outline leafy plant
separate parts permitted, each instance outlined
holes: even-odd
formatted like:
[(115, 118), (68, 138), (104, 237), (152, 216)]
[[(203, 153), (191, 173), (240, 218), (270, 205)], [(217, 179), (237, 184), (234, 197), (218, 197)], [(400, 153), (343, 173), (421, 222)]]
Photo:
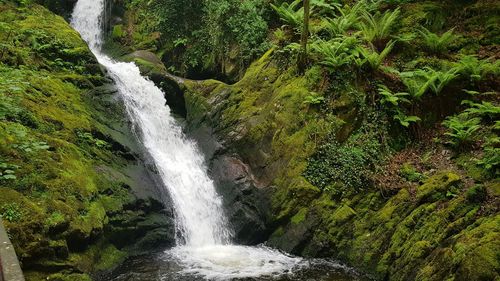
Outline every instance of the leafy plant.
[(377, 163), (382, 160), (387, 148), (384, 142), (380, 141), (381, 136), (387, 132), (380, 126), (383, 122), (377, 113), (369, 113), (364, 123), (358, 131), (350, 136), (344, 143), (339, 143), (333, 137), (319, 148), (315, 155), (309, 158), (307, 167), (304, 173), (305, 178), (311, 183), (325, 191), (329, 192), (335, 196), (344, 196), (356, 193), (369, 185), (370, 179), (373, 171)]
[(447, 142), (456, 148), (461, 148), (466, 147), (472, 143), (476, 140), (476, 132), (481, 128), (480, 124), (481, 120), (479, 117), (470, 118), (467, 114), (462, 114), (454, 116), (449, 117), (442, 123), (450, 130), (444, 134), (451, 139)]
[(477, 161), (478, 166), (479, 165), (496, 176), (500, 173), (500, 138), (496, 136), (494, 137), (488, 138), (486, 142), (483, 147), (484, 150), (482, 158)]
[(362, 66), (366, 64), (369, 65), (372, 70), (376, 70), (380, 68), (383, 62), (392, 50), (394, 46), (395, 42), (396, 41), (390, 41), (386, 46), (380, 53), (373, 49), (369, 49), (362, 47), (358, 49), (360, 54), (363, 59), (358, 60), (358, 65)]
[(421, 27), (418, 31), (422, 38), (426, 48), (431, 52), (435, 54), (441, 54), (447, 51), (449, 46), (460, 37), (453, 33), (454, 28), (447, 31), (440, 35), (437, 34), (430, 31), (424, 27)]
[(88, 143), (92, 145), (94, 145), (99, 148), (109, 148), (110, 146), (110, 144), (109, 143), (105, 141), (94, 137), (91, 133), (78, 131), (77, 134), (78, 138), (82, 141)]
[(400, 73), (401, 78), (403, 83), (406, 87), (411, 97), (418, 100), (425, 94), (434, 82), (436, 78), (428, 75), (423, 70), (419, 70), (415, 71), (411, 71), (405, 72)]
[(323, 102), (324, 102), (325, 98), (322, 96), (320, 96), (316, 93), (311, 93), (311, 95), (306, 96), (303, 102), (305, 104), (309, 104), (313, 105), (320, 104)]
[(361, 21), (360, 26), (361, 32), (364, 39), (368, 41), (373, 43), (379, 50), (385, 45), (392, 33), (396, 25), (398, 20), (401, 13), (399, 8), (395, 9), (395, 10), (382, 13), (378, 11), (374, 14), (368, 13), (370, 12), (365, 12), (362, 17), (363, 21)]
[(10, 222), (16, 222), (22, 219), (23, 215), (22, 211), (20, 207), (17, 203), (7, 203), (9, 204), (4, 204), (1, 209), (0, 217)]
[(411, 165), (411, 163), (404, 163), (401, 167), (399, 173), (400, 175), (408, 181), (413, 182), (420, 182), (425, 179), (425, 176), (417, 171), (414, 166)]
[(453, 68), (447, 71), (436, 71), (430, 68), (425, 68), (428, 70), (428, 74), (427, 78), (431, 81), (435, 82), (430, 84), (430, 87), (433, 92), (437, 94), (440, 94), (445, 87), (452, 81), (457, 77), (458, 77), (457, 70)]
[(353, 27), (357, 25), (360, 16), (362, 12), (367, 9), (366, 1), (357, 1), (352, 7), (348, 5), (340, 6), (336, 6), (338, 11), (338, 15), (336, 17), (323, 19), (322, 25), (331, 36), (336, 36), (344, 34)]
[(319, 63), (331, 69), (335, 69), (342, 66), (349, 64), (354, 61), (357, 56), (358, 58), (358, 52), (357, 47), (359, 43), (355, 37), (342, 37), (344, 38), (339, 38), (328, 41), (318, 40), (314, 42), (311, 46), (313, 52), (317, 54), (319, 58)]
[(432, 90), (433, 92), (437, 94), (441, 93), (446, 86), (458, 76), (458, 71), (456, 68), (452, 68), (446, 71), (435, 70), (429, 67), (423, 67), (425, 68), (412, 71), (404, 72), (400, 74), (403, 82), (407, 88), (412, 97), (416, 99), (420, 99), (428, 90)]
[(17, 165), (15, 165), (0, 161), (0, 180), (13, 180), (17, 179), (15, 172), (20, 167)]
[(271, 3), (272, 9), (279, 15), (280, 19), (293, 28), (300, 29), (303, 21), (303, 14), (304, 16), (303, 8), (299, 6), (302, 2), (302, 0), (295, 0), (290, 3), (286, 2), (282, 2), (281, 5), (277, 6)]
[(455, 65), (455, 67), (460, 74), (465, 76), (469, 76), (470, 80), (473, 82), (477, 82), (483, 80), (487, 75), (492, 74), (500, 74), (500, 62), (498, 61), (493, 63), (491, 59), (486, 59), (482, 60), (477, 58), (477, 56), (471, 55), (463, 55), (460, 59)]
[(394, 106), (399, 107), (401, 103), (410, 103), (410, 102), (406, 97), (410, 96), (409, 95), (408, 93), (402, 92), (394, 93), (384, 85), (380, 84), (378, 89), (378, 93), (379, 93), (381, 97), (380, 102), (383, 105), (390, 105)]
[(274, 40), (277, 44), (278, 46), (282, 47), (283, 45), (287, 40), (287, 35), (284, 29), (282, 28), (277, 28), (273, 33)]
[(467, 105), (470, 107), (469, 108), (465, 110), (465, 112), (471, 114), (485, 118), (485, 117), (490, 120), (497, 120), (500, 116), (500, 107), (495, 105), (490, 102), (483, 101), (482, 103), (475, 103), (471, 101), (467, 100), (466, 100), (462, 102), (463, 105)]
[(411, 123), (415, 123), (421, 121), (421, 119), (417, 116), (409, 116), (404, 113), (405, 112), (399, 111), (395, 116), (394, 114), (394, 119), (398, 121), (400, 124), (401, 125), (408, 128)]
[(46, 150), (50, 148), (50, 146), (45, 142), (40, 142), (36, 141), (34, 142), (30, 141), (26, 141), (20, 144), (14, 144), (13, 147), (20, 150), (24, 151), (25, 153), (29, 153), (36, 152), (40, 150)]
[(380, 97), (380, 103), (387, 108), (392, 115), (394, 120), (398, 121), (401, 126), (408, 127), (412, 123), (417, 122), (421, 120), (418, 116), (408, 116), (404, 111), (402, 104), (407, 102), (407, 104), (412, 103), (406, 98), (411, 94), (403, 92), (394, 93), (384, 85), (380, 84), (378, 90)]

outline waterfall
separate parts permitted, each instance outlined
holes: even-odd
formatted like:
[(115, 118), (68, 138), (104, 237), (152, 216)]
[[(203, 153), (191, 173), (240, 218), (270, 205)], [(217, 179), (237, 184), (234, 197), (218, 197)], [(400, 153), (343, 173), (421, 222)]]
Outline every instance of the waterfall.
[(195, 143), (184, 135), (181, 128), (172, 115), (164, 97), (164, 93), (149, 80), (141, 76), (139, 69), (135, 64), (115, 61), (102, 53), (105, 0), (79, 0), (74, 9), (71, 24), (79, 32), (99, 61), (109, 72), (117, 87), (119, 94), (125, 105), (128, 116), (139, 139), (154, 163), (160, 177), (172, 200), (174, 206), (177, 231), (180, 235), (175, 248), (167, 251), (167, 257), (178, 259), (183, 266), (186, 273), (197, 274), (213, 279), (226, 279), (262, 276), (267, 275), (278, 275), (291, 269), (302, 263), (302, 259), (291, 257), (266, 247), (247, 247), (230, 244), (230, 231), (223, 211), (221, 198), (217, 194), (213, 181), (209, 178), (203, 158)]
[(185, 244), (193, 246), (224, 244), (229, 243), (229, 233), (222, 206), (221, 198), (216, 194), (214, 184), (207, 174), (203, 158), (193, 141), (187, 139), (168, 108), (164, 95), (151, 81), (142, 77), (138, 68), (134, 63), (115, 62), (101, 53), (103, 24), (102, 20), (105, 8), (105, 0), (82, 0), (77, 3), (74, 11), (72, 24), (87, 42), (101, 64), (105, 66), (114, 80), (124, 102), (130, 120), (154, 163), (163, 183), (168, 190), (174, 204), (176, 217), (176, 224), (181, 238)]

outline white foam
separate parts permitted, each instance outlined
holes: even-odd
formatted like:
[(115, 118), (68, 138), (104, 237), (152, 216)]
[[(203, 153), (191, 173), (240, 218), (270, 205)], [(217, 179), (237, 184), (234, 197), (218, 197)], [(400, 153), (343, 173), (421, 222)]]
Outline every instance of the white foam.
[(184, 268), (180, 273), (187, 274), (192, 274), (206, 279), (215, 280), (227, 280), (237, 278), (262, 277), (276, 277), (285, 274), (290, 274), (308, 265), (306, 260), (288, 255), (264, 246), (254, 247), (231, 245), (211, 245), (203, 247), (199, 247), (179, 246), (167, 251), (165, 258), (175, 258)]

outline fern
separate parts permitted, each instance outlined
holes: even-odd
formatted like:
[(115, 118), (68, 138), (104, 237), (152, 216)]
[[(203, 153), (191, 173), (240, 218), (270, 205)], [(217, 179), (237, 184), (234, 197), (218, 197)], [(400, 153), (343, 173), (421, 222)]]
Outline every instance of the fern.
[(454, 28), (447, 31), (441, 35), (439, 35), (430, 31), (424, 27), (421, 27), (418, 31), (420, 34), (427, 49), (431, 52), (435, 54), (441, 54), (447, 51), (449, 46), (460, 37), (453, 33)]
[(378, 92), (381, 96), (380, 102), (383, 106), (389, 104), (393, 106), (399, 106), (401, 102), (402, 103), (410, 103), (410, 101), (406, 98), (411, 94), (404, 92), (394, 93), (390, 90), (384, 85), (379, 85)]
[(419, 99), (429, 90), (431, 90), (436, 94), (440, 94), (446, 86), (458, 76), (458, 71), (455, 67), (447, 71), (443, 71), (435, 70), (429, 67), (423, 67), (425, 68), (412, 71), (406, 72), (401, 73), (402, 80), (412, 97)]
[(492, 74), (496, 75), (500, 74), (500, 61), (493, 62), (492, 64), (491, 59), (479, 60), (476, 56), (470, 55), (464, 55), (460, 59), (455, 65), (456, 68), (461, 75), (468, 76), (472, 82), (477, 82), (483, 80), (487, 75)]
[(368, 49), (361, 47), (359, 48), (359, 52), (363, 59), (358, 61), (358, 65), (362, 66), (363, 65), (368, 64), (372, 70), (376, 70), (380, 68), (383, 62), (392, 50), (394, 46), (395, 42), (396, 41), (390, 41), (383, 50), (383, 51), (379, 53), (375, 50)]
[(465, 147), (469, 145), (475, 141), (476, 132), (481, 128), (480, 124), (481, 120), (479, 117), (472, 118), (467, 114), (460, 114), (460, 115), (449, 117), (442, 123), (450, 130), (444, 134), (451, 139), (447, 142), (456, 148), (461, 148)]
[(303, 8), (299, 8), (299, 5), (303, 2), (300, 0), (296, 0), (290, 3), (284, 2), (279, 6), (273, 5), (275, 4), (270, 4), (274, 11), (279, 15), (280, 19), (293, 28), (300, 29), (303, 21)]
[(359, 43), (357, 39), (353, 37), (345, 37), (327, 41), (319, 40), (314, 42), (311, 46), (313, 52), (317, 54), (320, 58), (319, 63), (331, 69), (334, 69), (351, 63), (357, 58), (358, 54), (357, 52)]
[(493, 174), (498, 176), (499, 172), (500, 164), (500, 138), (496, 136), (494, 137), (488, 138), (486, 142), (483, 147), (484, 151), (482, 158), (477, 161), (477, 164), (489, 171)]
[(437, 94), (440, 94), (445, 87), (452, 81), (457, 77), (458, 77), (457, 70), (453, 68), (449, 70), (444, 72), (440, 71), (436, 71), (430, 68), (426, 69), (432, 74), (431, 78), (434, 82), (430, 84), (430, 88)]
[(485, 117), (491, 120), (497, 120), (500, 116), (500, 107), (493, 104), (489, 102), (484, 101), (481, 103), (475, 103), (471, 101), (466, 100), (461, 103), (464, 105), (469, 105), (470, 107), (464, 111), (468, 113), (476, 116)]
[(403, 83), (406, 87), (411, 97), (418, 100), (428, 91), (431, 86), (435, 81), (436, 77), (430, 75), (424, 70), (418, 70), (414, 71), (410, 71), (401, 73), (401, 78)]
[(392, 11), (387, 11), (383, 13), (377, 12), (374, 14), (368, 13), (370, 12), (365, 12), (362, 17), (363, 20), (360, 25), (361, 32), (364, 39), (374, 44), (378, 49), (382, 48), (391, 35), (395, 27), (401, 13), (399, 8)]
[(392, 115), (394, 120), (398, 121), (401, 126), (408, 127), (412, 123), (417, 122), (422, 120), (416, 116), (408, 116), (403, 110), (400, 103), (412, 103), (406, 98), (411, 94), (403, 92), (394, 93), (390, 90), (384, 85), (379, 85), (378, 92), (380, 95), (380, 103), (387, 108)]
[(349, 30), (356, 26), (359, 20), (359, 18), (362, 12), (367, 9), (366, 1), (359, 1), (353, 6), (346, 5), (343, 7), (337, 6), (338, 15), (334, 18), (328, 18), (323, 20), (323, 25), (328, 32), (329, 32), (331, 36), (336, 36), (344, 34)]

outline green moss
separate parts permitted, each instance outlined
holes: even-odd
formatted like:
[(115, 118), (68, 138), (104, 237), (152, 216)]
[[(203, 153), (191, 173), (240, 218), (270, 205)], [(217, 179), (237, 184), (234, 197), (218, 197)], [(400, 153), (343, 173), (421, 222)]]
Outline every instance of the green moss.
[(356, 216), (356, 212), (350, 207), (348, 205), (344, 204), (339, 208), (335, 210), (331, 216), (331, 221), (336, 224), (341, 224), (347, 221), (353, 217), (354, 216)]
[(123, 25), (119, 24), (120, 25), (114, 25), (112, 31), (112, 38), (115, 39), (119, 39), (125, 36), (126, 34), (124, 30), (123, 29)]
[(126, 253), (117, 249), (112, 245), (110, 245), (105, 248), (106, 249), (102, 249), (100, 258), (98, 262), (95, 264), (97, 264), (96, 269), (99, 270), (105, 270), (110, 269), (118, 264), (124, 260), (127, 255)]
[[(32, 269), (27, 275), (29, 280), (44, 280), (48, 277), (57, 280), (88, 280), (89, 276), (82, 273), (91, 273), (99, 259), (99, 248), (94, 249), (91, 258), (71, 259), (76, 255), (74, 247), (85, 253), (91, 244), (98, 241), (109, 220), (108, 215), (123, 211), (123, 205), (135, 199), (124, 183), (128, 180), (122, 169), (128, 162), (121, 153), (114, 153), (110, 145), (98, 145), (103, 143), (102, 136), (108, 136), (110, 117), (96, 111), (98, 101), (91, 90), (96, 86), (101, 86), (105, 80), (97, 65), (97, 61), (79, 35), (66, 21), (38, 5), (30, 5), (24, 8), (3, 2), (0, 5), (0, 36), (2, 43), (0, 58), (0, 172), (5, 172), (4, 166), (13, 171), (14, 179), (0, 179), (0, 209), (7, 204), (17, 204), (21, 216), (13, 222), (5, 222), (19, 257), (25, 267)], [(82, 132), (91, 134), (93, 143), (80, 136)], [(118, 256), (111, 248), (109, 257)], [(113, 263), (121, 259), (114, 258), (109, 261)]]
[(426, 200), (435, 201), (443, 198), (446, 192), (453, 186), (459, 183), (461, 179), (460, 175), (450, 172), (443, 172), (430, 178), (422, 185), (417, 189), (417, 199), (420, 201)]
[(298, 213), (294, 215), (291, 219), (291, 222), (294, 224), (299, 224), (305, 220), (308, 210), (305, 208), (301, 208)]

